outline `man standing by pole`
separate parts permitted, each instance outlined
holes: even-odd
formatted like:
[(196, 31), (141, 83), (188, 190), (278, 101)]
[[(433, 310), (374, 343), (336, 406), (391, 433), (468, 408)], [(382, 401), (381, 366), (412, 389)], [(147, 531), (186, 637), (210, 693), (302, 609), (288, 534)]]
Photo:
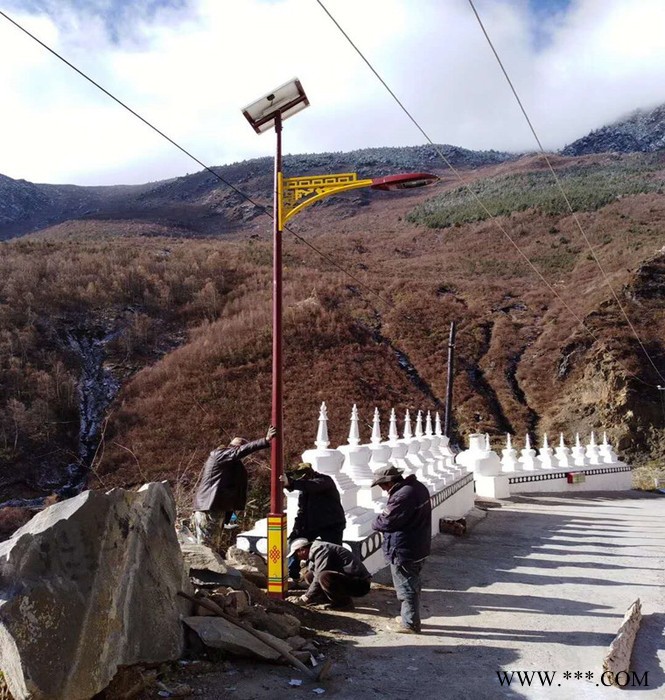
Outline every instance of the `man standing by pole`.
[(245, 438), (235, 437), (228, 446), (220, 445), (211, 452), (205, 464), (194, 500), (193, 522), (196, 530), (198, 544), (216, 545), (223, 527), (229, 523), (234, 511), (245, 509), (247, 496), (248, 478), (242, 458), (259, 450), (267, 449), (278, 433), (272, 424), (268, 429), (265, 438), (249, 442)]
[(402, 470), (390, 465), (376, 471), (372, 486), (378, 485), (388, 496), (387, 506), (377, 517), (372, 525), (373, 529), (383, 533), (383, 550), (390, 567), (397, 598), (402, 602), (399, 624), (394, 627), (389, 627), (390, 631), (405, 634), (415, 634), (421, 632), (420, 605), (421, 579), (420, 575), (424, 561), (430, 552), (431, 542), (431, 508), (429, 491), (425, 485), (418, 481), (414, 474), (403, 479)]

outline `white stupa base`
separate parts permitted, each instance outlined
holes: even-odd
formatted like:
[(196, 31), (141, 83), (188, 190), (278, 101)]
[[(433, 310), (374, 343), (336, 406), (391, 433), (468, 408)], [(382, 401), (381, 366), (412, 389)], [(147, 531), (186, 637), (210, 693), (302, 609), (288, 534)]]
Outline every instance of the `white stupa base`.
[(480, 497), (498, 499), (504, 499), (509, 498), (510, 494), (509, 483), (509, 477), (505, 474), (493, 475), (491, 476), (479, 474), (474, 474), (476, 494)]

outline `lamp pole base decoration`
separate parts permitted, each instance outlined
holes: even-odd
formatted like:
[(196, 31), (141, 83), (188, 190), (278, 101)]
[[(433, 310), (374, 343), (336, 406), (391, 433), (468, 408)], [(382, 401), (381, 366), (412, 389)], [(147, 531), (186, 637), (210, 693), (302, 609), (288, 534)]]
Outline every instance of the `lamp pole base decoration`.
[(288, 568), (286, 563), (287, 543), (287, 532), (286, 514), (268, 514), (268, 546), (267, 551), (268, 583), (267, 592), (270, 597), (283, 599), (288, 586)]

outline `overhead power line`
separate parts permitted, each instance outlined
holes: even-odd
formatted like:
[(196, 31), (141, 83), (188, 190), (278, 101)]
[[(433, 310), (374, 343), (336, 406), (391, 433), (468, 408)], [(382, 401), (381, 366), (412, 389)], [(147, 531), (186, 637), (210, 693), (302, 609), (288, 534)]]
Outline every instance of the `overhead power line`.
[[(199, 165), (214, 177), (272, 219), (273, 215), (269, 209), (255, 201), (247, 194), (228, 181), (188, 150), (182, 146), (73, 64), (30, 32), (0, 9), (0, 15), (89, 82)], [(427, 134), (336, 21), (321, 2), (317, 0), (319, 4), (399, 105), (450, 169), (468, 190), (488, 216), (498, 227), (541, 280), (562, 303), (584, 329), (588, 333), (598, 342), (599, 338), (588, 328), (535, 267), (496, 218), (463, 180), (460, 174), (448, 160), (440, 149)], [(288, 227), (284, 228), (288, 232), (345, 275), (354, 281), (363, 289), (393, 310), (398, 310), (396, 305), (388, 300), (313, 244)], [(650, 386), (639, 377), (626, 369), (626, 372), (641, 382)]]
[(559, 177), (555, 171), (532, 122), (514, 85), (493, 43), (472, 0), (468, 0), (472, 10), (485, 37), (514, 96), (534, 138), (553, 178), (579, 230), (617, 305), (646, 357), (660, 378), (665, 382), (665, 378), (652, 359), (633, 325), (612, 285), (608, 276), (600, 262), (590, 241), (577, 215), (572, 206)]
[[(520, 256), (549, 290), (563, 305), (582, 327), (596, 342), (600, 342), (599, 337), (592, 331), (546, 279), (523, 251), (506, 229), (489, 210), (477, 194), (465, 181), (459, 172), (399, 98), (327, 8), (321, 0), (315, 0), (326, 14), (391, 96), (400, 108), (432, 147), (446, 165), (489, 218), (499, 229)], [(627, 373), (635, 378), (639, 382), (653, 389), (654, 385), (647, 382), (631, 371), (620, 361), (620, 360), (616, 360)], [(648, 355), (650, 361), (660, 376), (661, 376), (651, 359)], [(646, 350), (638, 337), (641, 346), (646, 354)]]
[[(258, 202), (224, 178), (218, 173), (133, 109), (69, 61), (30, 32), (0, 9), (0, 15), (73, 70), (138, 119), (144, 124), (202, 167), (214, 177), (239, 195), (246, 201), (250, 203), (262, 213), (273, 219), (273, 212)], [(355, 282), (370, 295), (377, 299), (389, 308), (395, 311), (400, 311), (396, 305), (368, 285), (329, 255), (318, 248), (312, 243), (286, 225), (284, 229), (340, 272)], [(407, 313), (401, 312), (404, 319), (416, 322), (414, 318)], [(458, 337), (470, 332), (465, 329), (458, 331)]]
[[(251, 197), (229, 182), (213, 169), (121, 100), (25, 28), (0, 9), (0, 15), (85, 79), (151, 129), (203, 168), (221, 182), (272, 219), (274, 214), (266, 207), (254, 201)], [(328, 255), (287, 226), (283, 228), (334, 267), (354, 281), (369, 293), (391, 308), (396, 309), (397, 307)]]

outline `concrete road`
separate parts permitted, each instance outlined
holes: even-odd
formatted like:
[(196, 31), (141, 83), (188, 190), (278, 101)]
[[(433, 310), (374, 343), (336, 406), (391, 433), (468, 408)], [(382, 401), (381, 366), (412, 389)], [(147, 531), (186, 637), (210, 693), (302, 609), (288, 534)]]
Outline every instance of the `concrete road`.
[[(423, 698), (430, 700), (481, 700), (485, 698), (545, 698), (554, 700), (638, 697), (665, 697), (665, 496), (635, 492), (562, 496), (551, 495), (520, 497), (492, 510), (466, 537), (438, 536), (424, 571), (423, 634), (416, 637), (385, 632), (387, 622), (399, 611), (392, 588), (377, 583), (368, 597), (360, 600), (354, 613), (338, 613), (339, 629), (331, 635), (342, 642), (331, 647), (336, 663), (334, 677), (322, 685), (305, 681), (301, 687), (288, 687), (289, 679), (303, 677), (285, 667), (241, 665), (237, 673), (217, 685), (211, 677), (205, 698), (313, 698), (317, 687), (326, 691), (320, 695), (341, 700)], [(637, 597), (641, 600), (644, 617), (633, 656), (633, 672), (623, 690), (602, 685), (602, 660), (623, 619), (624, 612)]]
[[(411, 696), (475, 700), (494, 697), (568, 699), (625, 697), (637, 693), (665, 698), (665, 497), (636, 493), (632, 494), (588, 494), (578, 497), (546, 495), (514, 499), (487, 516), (465, 539), (437, 538), (424, 575), (423, 607), (426, 616), (421, 637), (381, 633), (357, 637), (349, 651), (346, 684), (337, 686), (329, 695), (338, 698), (407, 698)], [(644, 618), (633, 657), (634, 675), (622, 680), (628, 686), (622, 690), (602, 685), (602, 661), (628, 607), (638, 597), (642, 602)], [(395, 614), (398, 606), (385, 604), (393, 594), (373, 595)]]

